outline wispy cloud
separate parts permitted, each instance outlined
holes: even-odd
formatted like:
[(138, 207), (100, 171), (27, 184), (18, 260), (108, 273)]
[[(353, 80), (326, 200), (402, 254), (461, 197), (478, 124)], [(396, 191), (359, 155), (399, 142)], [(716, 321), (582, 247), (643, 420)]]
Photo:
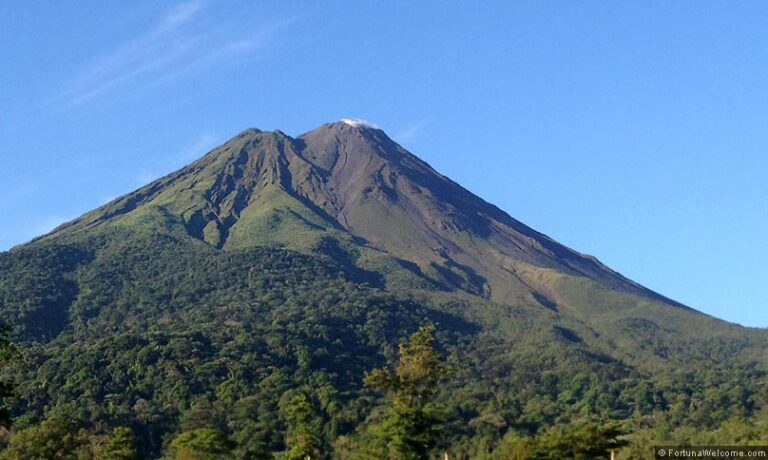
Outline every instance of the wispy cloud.
[(199, 158), (220, 144), (219, 138), (211, 133), (202, 133), (195, 141), (172, 157), (166, 160), (162, 165), (151, 168), (143, 168), (136, 173), (133, 179), (133, 186), (143, 186), (169, 173), (174, 169), (179, 168)]
[(160, 25), (160, 30), (174, 28), (188, 21), (200, 10), (202, 5), (200, 1), (190, 1), (178, 5), (166, 15)]
[(431, 123), (431, 120), (427, 118), (424, 118), (408, 125), (395, 134), (396, 140), (402, 141), (406, 141), (410, 140), (414, 138), (425, 128)]
[(215, 14), (201, 14), (205, 7), (201, 0), (195, 0), (179, 4), (161, 17), (147, 30), (86, 65), (76, 77), (72, 79), (60, 96), (59, 106), (66, 110), (95, 100), (100, 97), (121, 91), (137, 91), (187, 75), (196, 70), (207, 69), (223, 62), (235, 62), (240, 58), (252, 55), (271, 41), (278, 30), (292, 23), (295, 19), (264, 24), (253, 24), (242, 21), (246, 18), (254, 16), (225, 17)]
[(181, 166), (199, 158), (214, 148), (220, 143), (217, 137), (209, 133), (203, 133), (196, 141), (180, 152), (174, 160), (174, 167)]

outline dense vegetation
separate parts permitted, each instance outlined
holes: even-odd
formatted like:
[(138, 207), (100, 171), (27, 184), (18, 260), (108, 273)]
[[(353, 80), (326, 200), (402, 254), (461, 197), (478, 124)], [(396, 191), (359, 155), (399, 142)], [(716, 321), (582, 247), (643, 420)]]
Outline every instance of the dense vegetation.
[[(272, 247), (227, 252), (160, 233), (133, 233), (125, 231), (64, 242), (34, 244), (0, 255), (0, 311), (23, 355), (19, 362), (3, 359), (3, 378), (15, 380), (15, 394), (5, 402), (15, 421), (4, 452), (7, 458), (54, 458), (54, 451), (68, 452), (69, 458), (274, 458), (365, 458), (366, 449), (380, 449), (386, 435), (413, 444), (394, 428), (429, 426), (427, 431), (411, 430), (426, 453), (450, 452), (451, 458), (546, 458), (542, 452), (584, 444), (618, 447), (626, 441), (621, 455), (634, 456), (654, 440), (752, 442), (765, 441), (766, 401), (764, 363), (738, 351), (750, 348), (737, 339), (672, 342), (663, 336), (644, 335), (648, 349), (676, 347), (676, 357), (698, 357), (685, 365), (675, 362), (649, 370), (601, 351), (581, 338), (586, 334), (542, 309), (496, 305), (473, 296), (404, 289), (386, 290), (377, 274), (358, 269), (349, 257), (297, 253)], [(434, 325), (436, 353), (429, 358), (439, 377), (418, 391), (424, 401), (404, 406), (408, 384), (424, 385), (419, 379), (407, 381), (408, 346), (397, 347), (423, 325)], [(432, 334), (419, 339), (422, 352), (433, 350)], [(732, 360), (720, 359), (731, 350)]]

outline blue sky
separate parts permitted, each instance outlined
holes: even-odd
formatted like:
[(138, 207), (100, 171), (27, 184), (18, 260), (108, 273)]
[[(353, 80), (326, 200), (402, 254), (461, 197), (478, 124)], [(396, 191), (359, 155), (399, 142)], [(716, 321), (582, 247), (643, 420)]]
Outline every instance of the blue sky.
[(768, 128), (768, 5), (764, 2), (608, 2), (534, 1), (466, 2), (249, 2), (205, 0), (182, 2), (134, 1), (69, 2), (0, 1), (0, 216), (0, 249), (8, 249), (189, 162), (245, 128), (278, 129), (295, 136), (326, 122), (350, 116), (370, 120), (441, 172), (535, 228), (580, 251), (593, 254), (621, 273), (659, 292), (712, 315), (751, 326), (768, 327)]

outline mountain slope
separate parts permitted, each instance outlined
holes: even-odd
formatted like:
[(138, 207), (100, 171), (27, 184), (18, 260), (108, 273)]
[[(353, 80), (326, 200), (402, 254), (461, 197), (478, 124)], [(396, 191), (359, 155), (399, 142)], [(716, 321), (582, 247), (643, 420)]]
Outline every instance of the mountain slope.
[(389, 139), (383, 131), (361, 124), (338, 122), (324, 125), (295, 139), (278, 131), (267, 133), (250, 129), (189, 166), (58, 229), (48, 239), (110, 224), (131, 224), (141, 216), (154, 213), (171, 227), (223, 249), (242, 248), (274, 243), (297, 249), (311, 249), (324, 235), (344, 239), (412, 264), (419, 274), (446, 288), (460, 288), (499, 302), (542, 300), (548, 305), (558, 302), (541, 283), (548, 271), (592, 279), (611, 288), (674, 304), (616, 273), (592, 257), (582, 255), (533, 230), (454, 183)]
[[(279, 131), (247, 130), (194, 163), (60, 227), (36, 242), (71, 241), (120, 229), (159, 232), (224, 251), (246, 250), (258, 247), (276, 247), (343, 258), (359, 269), (376, 275), (379, 288), (398, 291), (420, 289), (428, 291), (465, 292), (503, 305), (526, 306), (548, 310), (581, 326), (585, 336), (626, 336), (628, 325), (639, 321), (671, 332), (695, 341), (708, 337), (750, 336), (762, 341), (761, 333), (720, 322), (661, 296), (621, 276), (595, 259), (573, 250), (532, 229), (453, 182), (395, 143), (381, 130), (362, 123), (349, 120), (326, 124), (295, 139)], [(646, 339), (641, 336), (621, 340), (625, 347), (603, 338), (594, 345), (622, 357), (634, 354), (637, 343)], [(643, 359), (637, 364), (643, 366), (654, 359)]]
[[(199, 425), (214, 425), (238, 438), (257, 439), (262, 453), (280, 450), (286, 421), (280, 411), (281, 392), (302, 390), (311, 396), (327, 427), (323, 437), (330, 443), (361, 425), (374, 401), (361, 387), (363, 371), (395, 359), (397, 341), (423, 323), (436, 323), (444, 350), (459, 370), (456, 382), (442, 396), (458, 415), (449, 441), (457, 447), (471, 439), (495, 444), (506, 431), (531, 432), (553, 423), (584, 417), (652, 420), (672, 426), (715, 426), (732, 416), (750, 416), (768, 401), (761, 382), (768, 364), (768, 333), (720, 321), (667, 299), (621, 276), (595, 259), (568, 248), (530, 228), (446, 178), (372, 126), (344, 121), (325, 125), (295, 138), (278, 131), (247, 130), (193, 163), (0, 256), (0, 317), (14, 326), (16, 337), (28, 350), (29, 359), (17, 368), (21, 397), (14, 408), (22, 426), (59, 414), (92, 428), (130, 424), (139, 431), (149, 455), (158, 455), (170, 434)], [(242, 449), (258, 449), (243, 440)]]

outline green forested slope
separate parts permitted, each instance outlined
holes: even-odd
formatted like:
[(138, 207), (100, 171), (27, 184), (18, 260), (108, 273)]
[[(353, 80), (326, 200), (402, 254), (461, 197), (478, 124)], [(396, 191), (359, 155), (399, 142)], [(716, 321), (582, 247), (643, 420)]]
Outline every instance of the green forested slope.
[[(766, 402), (762, 362), (750, 359), (760, 346), (739, 335), (691, 340), (690, 336), (643, 332), (644, 322), (635, 322), (644, 345), (624, 360), (614, 337), (583, 339), (589, 329), (554, 312), (529, 306), (504, 306), (475, 297), (420, 290), (383, 291), (380, 278), (338, 258), (265, 248), (225, 252), (163, 233), (124, 231), (65, 244), (37, 244), (0, 255), (0, 296), (4, 320), (17, 326), (14, 334), (24, 351), (25, 360), (13, 368), (18, 397), (11, 402), (17, 430), (53, 417), (72, 421), (94, 433), (107, 433), (116, 426), (132, 426), (145, 456), (158, 455), (176, 433), (204, 427), (220, 429), (237, 442), (237, 455), (262, 455), (284, 449), (286, 421), (279, 402), (293, 389), (308, 395), (323, 424), (322, 438), (330, 454), (333, 443), (340, 435), (353, 436), (380, 401), (362, 385), (364, 371), (395, 361), (397, 341), (423, 324), (436, 324), (442, 350), (458, 373), (439, 396), (451, 414), (445, 439), (454, 453), (489, 451), (508, 433), (532, 434), (549, 425), (593, 418), (625, 420), (666, 429), (681, 427), (714, 428), (730, 417), (749, 417)], [(656, 357), (653, 366), (638, 365), (642, 354)]]
[(436, 396), (445, 418), (438, 448), (457, 458), (512, 458), (537, 435), (541, 445), (566, 445), (578, 437), (621, 429), (629, 432), (622, 456), (633, 458), (653, 441), (688, 442), (698, 440), (760, 441), (767, 411), (768, 332), (725, 323), (649, 291), (591, 258), (563, 246), (519, 222), (450, 181), (375, 129), (329, 124), (295, 139), (280, 132), (249, 130), (190, 165), (87, 214), (41, 238), (0, 255), (0, 319), (8, 326), (25, 359), (3, 365), (3, 374), (17, 383), (16, 396), (5, 401), (15, 419), (12, 447), (66, 439), (69, 453), (89, 444), (88, 451), (134, 449), (145, 459), (183, 451), (196, 443), (213, 443), (236, 458), (271, 458), (295, 440), (298, 420), (314, 430), (322, 458), (354, 458), (356, 448), (381, 419), (383, 395), (363, 386), (365, 371), (396, 364), (398, 343), (423, 325), (434, 324), (439, 352), (455, 371)]

